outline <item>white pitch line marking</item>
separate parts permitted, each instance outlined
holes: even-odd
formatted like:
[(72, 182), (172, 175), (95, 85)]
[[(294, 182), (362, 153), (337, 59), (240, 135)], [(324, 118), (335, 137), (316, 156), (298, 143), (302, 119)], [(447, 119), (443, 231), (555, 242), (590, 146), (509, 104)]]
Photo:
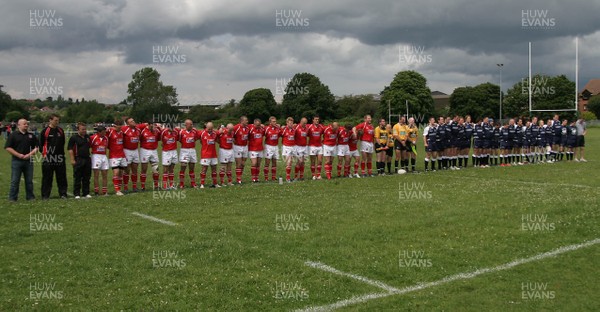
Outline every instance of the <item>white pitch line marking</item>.
[(178, 224), (176, 223), (151, 216), (136, 212), (132, 212), (132, 214), (146, 219), (164, 224), (172, 226), (174, 226)]
[(328, 272), (343, 276), (349, 277), (363, 282), (390, 292), (398, 291), (398, 289), (381, 282), (369, 279), (368, 278), (353, 274), (340, 271), (330, 266), (318, 262), (306, 261), (305, 265), (322, 270)]
[(537, 261), (552, 257), (571, 251), (592, 246), (600, 243), (600, 237), (593, 240), (578, 244), (563, 246), (551, 251), (539, 254), (531, 257), (518, 259), (495, 267), (479, 269), (471, 272), (455, 274), (433, 282), (421, 283), (391, 292), (383, 293), (373, 293), (360, 296), (355, 296), (349, 299), (342, 300), (328, 305), (307, 307), (296, 311), (329, 311), (343, 307), (360, 303), (375, 299), (396, 295), (400, 295), (440, 285), (458, 280), (464, 280), (473, 278), (483, 274), (496, 272), (510, 269), (517, 266), (531, 262)]

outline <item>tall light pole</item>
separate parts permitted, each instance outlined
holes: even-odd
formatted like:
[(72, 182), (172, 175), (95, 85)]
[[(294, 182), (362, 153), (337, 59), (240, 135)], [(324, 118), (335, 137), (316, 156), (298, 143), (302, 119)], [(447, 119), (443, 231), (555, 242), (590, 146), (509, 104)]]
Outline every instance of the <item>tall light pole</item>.
[(500, 71), (500, 85), (499, 106), (499, 122), (502, 123), (502, 69), (504, 65), (503, 63), (498, 63), (497, 65)]

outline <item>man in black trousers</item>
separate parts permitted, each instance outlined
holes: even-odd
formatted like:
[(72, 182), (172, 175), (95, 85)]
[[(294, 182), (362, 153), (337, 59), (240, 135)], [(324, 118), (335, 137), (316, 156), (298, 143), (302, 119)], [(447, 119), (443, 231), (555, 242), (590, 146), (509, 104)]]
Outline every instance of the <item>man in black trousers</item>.
[(33, 159), (38, 150), (38, 141), (34, 134), (28, 131), (29, 123), (25, 118), (18, 121), (18, 130), (12, 131), (5, 144), (5, 149), (12, 155), (11, 170), (12, 168), (9, 196), (9, 201), (16, 202), (18, 198), (19, 187), (22, 175), (25, 181), (26, 195), (26, 200), (31, 200), (36, 199), (33, 190)]
[(49, 199), (52, 187), (52, 182), (54, 174), (56, 174), (56, 179), (59, 195), (62, 199), (67, 199), (67, 184), (66, 173), (65, 152), (64, 148), (65, 144), (65, 135), (63, 129), (59, 127), (59, 116), (55, 114), (50, 114), (48, 126), (44, 128), (40, 135), (40, 149), (42, 153), (42, 179), (41, 192), (43, 200)]
[(77, 134), (70, 137), (67, 147), (70, 157), (71, 164), (73, 165), (73, 170), (74, 186), (73, 193), (75, 199), (84, 198), (89, 198), (93, 197), (89, 193), (89, 188), (92, 166), (91, 167), (90, 148), (90, 138), (87, 132), (86, 123), (77, 123)]

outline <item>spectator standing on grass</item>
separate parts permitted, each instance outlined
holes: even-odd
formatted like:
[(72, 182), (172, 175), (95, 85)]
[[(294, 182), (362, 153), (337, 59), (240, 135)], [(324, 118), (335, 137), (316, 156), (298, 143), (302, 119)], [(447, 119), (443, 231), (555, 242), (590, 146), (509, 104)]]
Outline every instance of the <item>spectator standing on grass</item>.
[(49, 199), (52, 188), (52, 181), (55, 174), (59, 195), (62, 199), (67, 199), (67, 181), (66, 174), (65, 151), (65, 134), (63, 129), (59, 125), (59, 116), (55, 114), (50, 114), (49, 119), (48, 126), (43, 129), (40, 136), (39, 144), (42, 154), (42, 182), (41, 189), (42, 199)]
[[(575, 157), (575, 161), (579, 161), (586, 162), (588, 161), (584, 158), (585, 139), (585, 136), (587, 132), (585, 119), (579, 118), (576, 123), (575, 126), (577, 130), (577, 146), (575, 150), (576, 152)], [(577, 154), (579, 154), (579, 158), (578, 160)]]
[(87, 198), (91, 198), (89, 185), (90, 185), (91, 172), (92, 168), (90, 154), (90, 137), (87, 133), (86, 123), (78, 123), (78, 129), (77, 134), (70, 137), (67, 147), (70, 156), (70, 160), (73, 167), (73, 177), (74, 181), (73, 194), (77, 200), (81, 197)]
[(18, 130), (11, 133), (5, 144), (5, 149), (12, 155), (11, 168), (12, 172), (11, 177), (11, 181), (9, 195), (9, 201), (16, 202), (18, 197), (21, 175), (23, 175), (25, 180), (26, 196), (26, 200), (32, 200), (36, 198), (33, 192), (33, 173), (34, 167), (31, 158), (38, 150), (38, 141), (34, 134), (28, 131), (29, 122), (25, 119), (20, 119), (18, 122)]

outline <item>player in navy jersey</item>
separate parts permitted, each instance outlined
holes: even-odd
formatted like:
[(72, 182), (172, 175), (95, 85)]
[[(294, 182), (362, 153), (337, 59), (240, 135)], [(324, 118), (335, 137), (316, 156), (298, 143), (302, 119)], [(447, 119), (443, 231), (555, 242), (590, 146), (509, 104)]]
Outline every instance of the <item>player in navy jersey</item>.
[(525, 158), (524, 163), (531, 163), (532, 161), (531, 152), (530, 148), (532, 139), (531, 122), (527, 121), (525, 125), (525, 130), (523, 133), (523, 153), (525, 154)]
[(548, 118), (544, 132), (545, 134), (545, 139), (546, 157), (548, 162), (552, 163), (555, 161), (554, 156), (552, 152), (552, 146), (554, 138), (554, 131), (552, 125), (552, 120)]
[(465, 130), (465, 134), (463, 144), (461, 148), (462, 150), (462, 156), (465, 169), (468, 165), (469, 153), (471, 148), (471, 144), (473, 137), (474, 130), (470, 114), (465, 117), (465, 124), (464, 128)]
[(568, 134), (569, 128), (568, 122), (566, 119), (562, 121), (561, 133), (560, 148), (558, 158), (561, 162), (563, 160), (566, 152), (566, 147), (568, 138)]
[(483, 132), (484, 130), (482, 124), (482, 120), (478, 119), (476, 124), (473, 126), (474, 130), (473, 135), (473, 166), (476, 167), (480, 166), (481, 162), (481, 158), (483, 146), (483, 140), (484, 136)]
[(500, 147), (501, 151), (500, 158), (500, 166), (504, 167), (510, 164), (509, 159), (510, 142), (509, 137), (509, 126), (508, 124), (504, 124), (500, 130)]
[(449, 160), (450, 164), (449, 168), (453, 170), (457, 170), (461, 169), (457, 165), (457, 160), (459, 144), (459, 133), (460, 129), (459, 122), (459, 116), (456, 115), (452, 120), (449, 120), (449, 132), (448, 130), (449, 138), (450, 152), (449, 156)]
[(493, 128), (493, 137), (492, 137), (490, 162), (492, 166), (497, 166), (498, 164), (499, 157), (500, 153), (500, 123), (498, 122), (492, 122)]
[(509, 138), (507, 139), (510, 141), (508, 147), (509, 162), (507, 162), (511, 165), (517, 165), (517, 157), (516, 153), (517, 147), (516, 148), (519, 133), (517, 131), (517, 127), (514, 119), (510, 119), (509, 121), (508, 134)]
[(438, 122), (436, 138), (436, 145), (438, 157), (437, 156), (438, 166), (438, 170), (442, 170), (442, 168), (446, 169), (447, 163), (445, 154), (446, 132), (445, 117), (439, 117)]
[(514, 153), (515, 160), (514, 160), (517, 165), (523, 165), (523, 154), (522, 150), (523, 142), (523, 123), (522, 119), (518, 119), (518, 121), (516, 125), (515, 124), (516, 134), (514, 149), (513, 155)]
[[(467, 146), (465, 129), (466, 129), (465, 121), (463, 117), (459, 117), (458, 124), (458, 132), (456, 140), (457, 142), (457, 152), (458, 168), (461, 169), (465, 167), (464, 161), (465, 151), (466, 144)], [(468, 150), (467, 153), (468, 155)]]
[(562, 137), (562, 129), (563, 127), (558, 114), (555, 114), (552, 120), (552, 125), (553, 139), (552, 143), (551, 150), (552, 159), (556, 161), (560, 160), (559, 159), (560, 146)]
[(483, 155), (482, 160), (483, 162), (481, 167), (485, 167), (485, 168), (489, 167), (489, 161), (491, 142), (493, 135), (493, 128), (490, 124), (489, 118), (485, 117), (483, 121), (482, 128), (483, 126)]

